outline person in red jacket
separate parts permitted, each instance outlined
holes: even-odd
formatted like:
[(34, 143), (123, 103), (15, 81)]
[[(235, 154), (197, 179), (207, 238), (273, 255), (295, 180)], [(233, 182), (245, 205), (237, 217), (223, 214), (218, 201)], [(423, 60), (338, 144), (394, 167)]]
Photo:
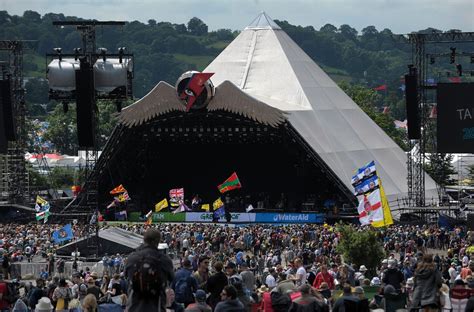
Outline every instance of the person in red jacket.
[(328, 272), (327, 267), (326, 265), (322, 265), (319, 273), (317, 274), (315, 279), (313, 283), (313, 287), (317, 289), (320, 289), (322, 283), (326, 282), (330, 290), (333, 290), (335, 286), (334, 283), (334, 279), (332, 275)]

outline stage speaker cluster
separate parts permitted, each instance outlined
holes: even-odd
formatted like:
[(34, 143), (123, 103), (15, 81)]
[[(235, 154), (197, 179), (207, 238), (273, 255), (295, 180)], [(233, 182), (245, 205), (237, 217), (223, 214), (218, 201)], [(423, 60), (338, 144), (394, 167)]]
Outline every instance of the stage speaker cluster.
[(76, 84), (76, 102), (77, 106), (76, 110), (77, 116), (77, 121), (78, 143), (80, 148), (91, 148), (95, 147), (95, 131), (96, 127), (95, 122), (95, 113), (96, 111), (94, 97), (95, 97), (94, 76), (93, 68), (86, 62), (81, 62), (81, 66), (80, 70), (76, 70), (75, 76)]
[(421, 139), (421, 127), (420, 114), (418, 106), (417, 83), (417, 79), (416, 70), (415, 72), (405, 75), (405, 85), (406, 107), (408, 132), (408, 139)]
[(15, 119), (14, 118), (12, 98), (10, 80), (6, 79), (4, 80), (0, 80), (0, 153), (6, 153), (8, 146), (8, 141), (15, 141), (16, 139)]

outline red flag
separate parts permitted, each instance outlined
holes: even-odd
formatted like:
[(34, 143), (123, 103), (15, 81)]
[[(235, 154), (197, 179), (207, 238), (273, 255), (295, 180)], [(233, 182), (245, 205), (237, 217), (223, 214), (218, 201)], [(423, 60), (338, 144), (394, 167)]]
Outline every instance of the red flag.
[(209, 78), (215, 74), (213, 73), (194, 73), (189, 80), (185, 88), (179, 96), (182, 100), (186, 100), (187, 104), (186, 111), (188, 112), (191, 108), (195, 101), (206, 87), (204, 85)]
[(382, 85), (381, 85), (377, 87), (374, 88), (375, 91), (382, 91), (387, 90), (387, 86), (388, 85), (384, 84)]
[(241, 185), (238, 177), (235, 171), (228, 179), (218, 186), (219, 191), (222, 193), (224, 193), (231, 190), (241, 188)]
[(120, 185), (116, 187), (112, 190), (111, 189), (110, 194), (115, 195), (113, 194), (118, 194), (126, 192), (126, 190), (121, 183)]

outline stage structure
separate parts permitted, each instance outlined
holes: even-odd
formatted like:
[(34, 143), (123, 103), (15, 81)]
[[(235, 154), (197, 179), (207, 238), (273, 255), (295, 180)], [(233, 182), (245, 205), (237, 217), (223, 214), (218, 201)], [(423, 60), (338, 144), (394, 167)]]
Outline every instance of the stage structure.
[(91, 173), (98, 158), (97, 135), (97, 116), (98, 110), (96, 101), (100, 99), (115, 101), (118, 111), (121, 111), (122, 101), (132, 98), (133, 60), (133, 54), (127, 53), (124, 47), (119, 48), (117, 53), (109, 53), (106, 48), (96, 48), (96, 27), (103, 26), (123, 26), (126, 22), (112, 21), (54, 21), (52, 25), (61, 26), (75, 26), (81, 34), (83, 43), (82, 48), (77, 48), (71, 53), (63, 53), (62, 48), (54, 48), (55, 54), (48, 54), (47, 58), (52, 59), (47, 68), (49, 87), (49, 98), (62, 102), (64, 111), (67, 111), (69, 102), (75, 102), (77, 114), (77, 127), (79, 147), (86, 150), (86, 160), (85, 173), (87, 181), (83, 188), (83, 196), (79, 197), (80, 201), (73, 201), (63, 209), (62, 213), (67, 212), (94, 212), (98, 209), (97, 196), (97, 182)]
[[(206, 204), (218, 197), (217, 186), (234, 171), (238, 173), (243, 188), (229, 193), (229, 203), (238, 198), (236, 206), (241, 209), (250, 203), (254, 206), (263, 201), (263, 208), (280, 208), (285, 211), (314, 210), (324, 209), (324, 203), (333, 201), (339, 208), (344, 206), (355, 207), (357, 203), (352, 191), (351, 179), (354, 170), (374, 160), (392, 208), (408, 195), (407, 184), (406, 154), (310, 58), (263, 12), (231, 42), (228, 46), (202, 73), (213, 73), (210, 79), (215, 87), (215, 95), (205, 105), (188, 108), (178, 97), (179, 90), (162, 81), (144, 97), (121, 112), (119, 122), (107, 144), (94, 170), (95, 178), (99, 183), (99, 198), (101, 210), (111, 201), (110, 190), (121, 183), (126, 187), (131, 198), (125, 209), (146, 212), (153, 208), (156, 202), (167, 196), (170, 189), (184, 187), (187, 199), (198, 193)], [(436, 196), (436, 184), (428, 176), (426, 180), (427, 194)]]
[(29, 201), (28, 180), (28, 175), (26, 169), (24, 156), (26, 149), (27, 130), (25, 125), (26, 115), (26, 106), (24, 97), (25, 91), (23, 87), (23, 54), (28, 45), (29, 41), (11, 40), (0, 40), (0, 50), (1, 56), (6, 58), (0, 64), (0, 178), (0, 202), (6, 202), (12, 204), (22, 204)]
[[(433, 114), (433, 108), (428, 99), (427, 93), (431, 91), (438, 91), (438, 82), (443, 79), (450, 83), (460, 83), (463, 75), (463, 66), (474, 62), (474, 52), (457, 50), (455, 44), (474, 43), (474, 32), (467, 32), (449, 31), (451, 32), (419, 33), (413, 33), (403, 36), (395, 36), (403, 42), (410, 43), (412, 47), (412, 63), (409, 67), (409, 73), (405, 76), (408, 126), (409, 148), (412, 152), (408, 153), (407, 169), (408, 173), (407, 180), (409, 205), (410, 209), (427, 207), (426, 194), (431, 187), (431, 181), (428, 182), (429, 177), (423, 170), (426, 158), (427, 142), (431, 143), (436, 151), (438, 146), (453, 145), (447, 141), (452, 140), (443, 133), (438, 133), (438, 145), (435, 138), (428, 138), (427, 134), (430, 128), (436, 127), (436, 122), (430, 122), (438, 117), (438, 121), (449, 117), (444, 115), (444, 111)], [(435, 83), (433, 77), (428, 77), (428, 68), (437, 62), (441, 62), (450, 69), (440, 72)], [(472, 101), (472, 95), (463, 92), (465, 99), (460, 101)], [(460, 152), (459, 147), (449, 150), (440, 150), (440, 152)], [(438, 198), (443, 196), (444, 190), (438, 188)], [(472, 77), (472, 71), (465, 70), (464, 74)], [(445, 52), (439, 52), (443, 43), (446, 48)], [(444, 138), (440, 145), (439, 137)], [(472, 152), (472, 148), (464, 151), (465, 152)], [(462, 95), (452, 93), (458, 98)], [(443, 86), (443, 90), (448, 89)], [(463, 89), (468, 90), (468, 86)]]

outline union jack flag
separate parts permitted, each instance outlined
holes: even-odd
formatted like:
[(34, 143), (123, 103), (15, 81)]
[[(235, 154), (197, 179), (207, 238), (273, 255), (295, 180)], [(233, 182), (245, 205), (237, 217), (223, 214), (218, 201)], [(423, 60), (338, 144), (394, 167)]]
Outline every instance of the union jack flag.
[(171, 198), (184, 199), (184, 188), (180, 188), (178, 189), (171, 189), (169, 192), (170, 199)]

